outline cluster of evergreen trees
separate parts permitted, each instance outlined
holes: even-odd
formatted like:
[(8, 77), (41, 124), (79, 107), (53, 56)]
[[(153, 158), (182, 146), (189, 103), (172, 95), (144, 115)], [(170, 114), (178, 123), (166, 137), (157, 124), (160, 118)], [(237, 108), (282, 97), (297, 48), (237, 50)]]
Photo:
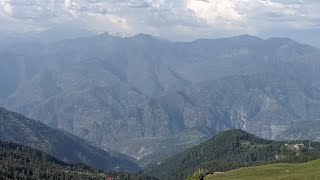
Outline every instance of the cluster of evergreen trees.
[(140, 176), (136, 174), (126, 173), (107, 173), (100, 170), (94, 169), (85, 165), (79, 164), (76, 165), (72, 164), (68, 164), (58, 160), (48, 154), (35, 149), (31, 148), (27, 146), (20, 145), (13, 143), (0, 141), (0, 179), (55, 179), (53, 180), (60, 179), (106, 179), (109, 177), (116, 179), (126, 179), (130, 180), (149, 179), (151, 180), (156, 178), (145, 176)]
[[(248, 166), (281, 162), (304, 162), (315, 159), (320, 158), (320, 143), (311, 142), (309, 149), (309, 141), (303, 141), (279, 142), (262, 139), (240, 130), (230, 130), (223, 133), (187, 151), (173, 157), (160, 164), (149, 167), (145, 172), (146, 174), (155, 176), (161, 179), (184, 179), (200, 169), (205, 173), (216, 172), (223, 172), (229, 170)], [(302, 148), (296, 150), (293, 146), (300, 143), (306, 145)]]

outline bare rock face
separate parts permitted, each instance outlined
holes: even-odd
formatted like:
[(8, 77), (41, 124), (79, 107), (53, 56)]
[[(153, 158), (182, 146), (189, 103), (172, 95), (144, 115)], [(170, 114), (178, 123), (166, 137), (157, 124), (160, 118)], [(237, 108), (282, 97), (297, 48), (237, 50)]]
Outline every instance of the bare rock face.
[(299, 121), (294, 123), (288, 128), (284, 131), (277, 135), (276, 138), (278, 140), (309, 140), (316, 141), (320, 142), (320, 119), (313, 121)]
[[(121, 128), (131, 131), (139, 130), (141, 134), (137, 134), (137, 138), (141, 139), (151, 137), (170, 137), (180, 135), (181, 139), (187, 137), (183, 132), (193, 129), (198, 129), (200, 133), (192, 138), (195, 144), (201, 142), (201, 137), (209, 137), (219, 132), (229, 129), (240, 128), (264, 138), (274, 139), (294, 123), (299, 122), (306, 118), (299, 107), (308, 107), (315, 110), (315, 114), (319, 113), (319, 109), (316, 110), (320, 103), (319, 99), (311, 98), (319, 96), (320, 91), (315, 91), (311, 92), (305, 89), (305, 86), (295, 79), (291, 79), (280, 74), (264, 74), (253, 76), (238, 76), (205, 83), (196, 87), (172, 93), (162, 97), (156, 98), (138, 105), (123, 121)], [(113, 132), (115, 137), (121, 137), (122, 133)], [(138, 151), (131, 151), (131, 155), (135, 156)], [(125, 124), (135, 124), (134, 128)], [(300, 101), (297, 108), (297, 101)], [(130, 144), (129, 140), (125, 145)]]
[(240, 128), (264, 138), (274, 139), (297, 122), (319, 119), (320, 53), (318, 49), (298, 43), (289, 39), (275, 38), (265, 40), (247, 35), (224, 39), (210, 40), (199, 40), (191, 42), (172, 42), (155, 39), (151, 36), (141, 34), (133, 37), (122, 38), (107, 35), (69, 40), (46, 44), (20, 44), (12, 48), (0, 49), (0, 104), (6, 107), (43, 122), (51, 127), (63, 129), (107, 150), (113, 150), (125, 153), (139, 159), (143, 165), (174, 154), (199, 143), (217, 133), (229, 129)]

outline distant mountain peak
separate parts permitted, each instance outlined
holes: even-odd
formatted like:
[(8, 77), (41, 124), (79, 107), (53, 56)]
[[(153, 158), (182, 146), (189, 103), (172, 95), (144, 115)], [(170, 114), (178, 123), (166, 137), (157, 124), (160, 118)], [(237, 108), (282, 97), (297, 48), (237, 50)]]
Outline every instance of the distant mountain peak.
[(290, 38), (286, 37), (272, 37), (266, 40), (270, 40), (279, 41), (286, 42), (296, 42), (296, 41)]
[(106, 32), (99, 35), (97, 36), (100, 38), (106, 39), (113, 38), (119, 38), (135, 40), (142, 41), (153, 41), (159, 39), (159, 38), (149, 34), (141, 33), (134, 35), (127, 33), (111, 32)]
[[(273, 37), (266, 40), (269, 41), (275, 42), (280, 44), (295, 45), (306, 45), (304, 44), (300, 43), (290, 38), (286, 37)], [(308, 45), (307, 45), (308, 47), (312, 47)]]
[(109, 32), (105, 32), (99, 35), (100, 36), (101, 36), (104, 37), (102, 36), (106, 37), (110, 36)]
[(125, 38), (127, 37), (131, 37), (134, 35), (131, 33), (117, 32), (109, 32), (109, 35), (117, 37)]
[(240, 35), (236, 36), (223, 38), (213, 39), (197, 39), (192, 42), (197, 42), (197, 43), (201, 42), (220, 41), (231, 41), (248, 42), (253, 42), (262, 41), (262, 39), (258, 37), (246, 34), (242, 35)]
[(98, 36), (105, 37), (117, 37), (122, 38), (131, 37), (134, 35), (130, 33), (116, 32), (105, 32), (101, 34)]
[(232, 39), (239, 40), (254, 41), (259, 40), (263, 40), (261, 38), (247, 34), (243, 34), (245, 35), (240, 35), (232, 37), (230, 38)]
[(153, 40), (157, 39), (153, 36), (149, 34), (148, 34), (141, 33), (137, 34), (131, 37), (134, 39), (143, 40)]
[(279, 44), (280, 46), (288, 48), (295, 49), (297, 50), (297, 47), (303, 53), (307, 52), (311, 53), (312, 52), (318, 51), (317, 48), (314, 47), (297, 41), (287, 37), (273, 37), (266, 40), (269, 41), (275, 44)]

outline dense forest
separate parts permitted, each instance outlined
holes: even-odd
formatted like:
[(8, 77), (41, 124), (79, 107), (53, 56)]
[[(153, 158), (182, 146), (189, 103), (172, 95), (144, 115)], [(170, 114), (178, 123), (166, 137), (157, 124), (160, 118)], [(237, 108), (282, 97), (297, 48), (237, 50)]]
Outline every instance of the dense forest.
[(0, 141), (0, 179), (107, 179), (108, 177), (116, 179), (126, 179), (130, 180), (149, 179), (156, 179), (151, 177), (145, 176), (140, 176), (136, 174), (126, 173), (118, 173), (114, 172), (108, 173), (100, 170), (94, 169), (85, 165), (79, 164), (70, 164), (62, 162), (46, 153), (40, 151), (30, 147), (9, 142)]
[(241, 130), (230, 130), (220, 134), (205, 142), (191, 149), (172, 157), (165, 161), (149, 167), (145, 172), (147, 174), (152, 175), (161, 179), (184, 179), (195, 173), (204, 175), (211, 172), (223, 172), (229, 170), (248, 166), (283, 162), (296, 163), (304, 162), (315, 159), (320, 158), (320, 143), (305, 141), (286, 141), (280, 142), (262, 139)]

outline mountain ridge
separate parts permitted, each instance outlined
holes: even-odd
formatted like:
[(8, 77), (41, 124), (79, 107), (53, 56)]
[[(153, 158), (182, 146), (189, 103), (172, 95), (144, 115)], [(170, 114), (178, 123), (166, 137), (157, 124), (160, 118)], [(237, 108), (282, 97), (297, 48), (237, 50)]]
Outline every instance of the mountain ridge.
[[(247, 118), (255, 115), (263, 106), (265, 110), (250, 120), (260, 123), (262, 129), (246, 127), (257, 132), (263, 137), (273, 138), (290, 126), (296, 120), (311, 121), (318, 118), (318, 92), (320, 71), (319, 50), (287, 39), (261, 39), (246, 35), (237, 37), (214, 40), (201, 40), (193, 42), (172, 42), (146, 38), (138, 41), (129, 38), (105, 37), (97, 36), (67, 40), (45, 45), (20, 45), (9, 50), (0, 48), (0, 81), (5, 83), (0, 90), (0, 104), (34, 119), (40, 120), (51, 127), (63, 129), (107, 150), (113, 149), (141, 159), (148, 159), (143, 155), (161, 153), (172, 155), (171, 150), (184, 150), (182, 147), (170, 150), (166, 153), (166, 144), (180, 144), (188, 148), (221, 131), (232, 128), (241, 128)], [(265, 81), (264, 89), (258, 86), (264, 77), (259, 80), (252, 80), (251, 92), (247, 93), (241, 82), (248, 78), (270, 73), (284, 78), (283, 84), (292, 83), (286, 87), (277, 80), (278, 84)], [(209, 84), (238, 76), (239, 83), (232, 81), (234, 87), (230, 88), (227, 84), (220, 83), (220, 97), (215, 97), (210, 91), (215, 89), (201, 84)], [(248, 108), (239, 102), (239, 106), (232, 106), (230, 96), (226, 95), (223, 88), (227, 88), (237, 100), (236, 91), (240, 91), (241, 98), (248, 104), (253, 104)], [(203, 99), (207, 107), (196, 101), (190, 101), (197, 96)], [(190, 119), (196, 116), (201, 117), (193, 121), (199, 124), (194, 129)], [(165, 103), (169, 103), (172, 110), (165, 108)], [(271, 116), (266, 115), (268, 110), (272, 111)], [(170, 98), (182, 104), (173, 103)], [(292, 106), (292, 101), (300, 103)], [(196, 93), (199, 86), (201, 94)], [(215, 98), (211, 103), (209, 97)], [(273, 92), (269, 92), (268, 88), (272, 88)], [(125, 150), (130, 146), (132, 150)], [(179, 138), (185, 135), (184, 140)], [(255, 92), (254, 87), (259, 88)], [(142, 143), (144, 139), (149, 141)], [(127, 147), (124, 141), (128, 141)]]
[(0, 178), (3, 179), (104, 179), (109, 177), (113, 178), (112, 177), (131, 180), (129, 179), (156, 179), (151, 177), (145, 176), (140, 176), (136, 174), (128, 173), (105, 172), (101, 170), (92, 168), (88, 166), (81, 164), (71, 164), (63, 162), (44, 152), (38, 150), (31, 147), (10, 142), (5, 142), (0, 140)]
[(145, 169), (145, 173), (163, 179), (184, 179), (201, 170), (203, 174), (214, 172), (221, 172), (242, 167), (265, 164), (270, 164), (282, 162), (297, 163), (305, 162), (320, 158), (320, 143), (307, 141), (272, 141), (259, 138), (242, 130), (235, 129), (225, 131), (215, 136), (207, 141), (174, 156), (170, 158)]
[(100, 169), (116, 171), (122, 170), (123, 171), (138, 171), (139, 168), (130, 158), (123, 155), (114, 153), (115, 154), (108, 153), (101, 149), (93, 146), (81, 139), (67, 132), (50, 128), (39, 121), (35, 121), (27, 118), (19, 114), (9, 111), (1, 107), (0, 110), (0, 119), (1, 125), (0, 139), (11, 142), (27, 145), (44, 151), (56, 157), (61, 160), (72, 163), (82, 163), (90, 165)]

